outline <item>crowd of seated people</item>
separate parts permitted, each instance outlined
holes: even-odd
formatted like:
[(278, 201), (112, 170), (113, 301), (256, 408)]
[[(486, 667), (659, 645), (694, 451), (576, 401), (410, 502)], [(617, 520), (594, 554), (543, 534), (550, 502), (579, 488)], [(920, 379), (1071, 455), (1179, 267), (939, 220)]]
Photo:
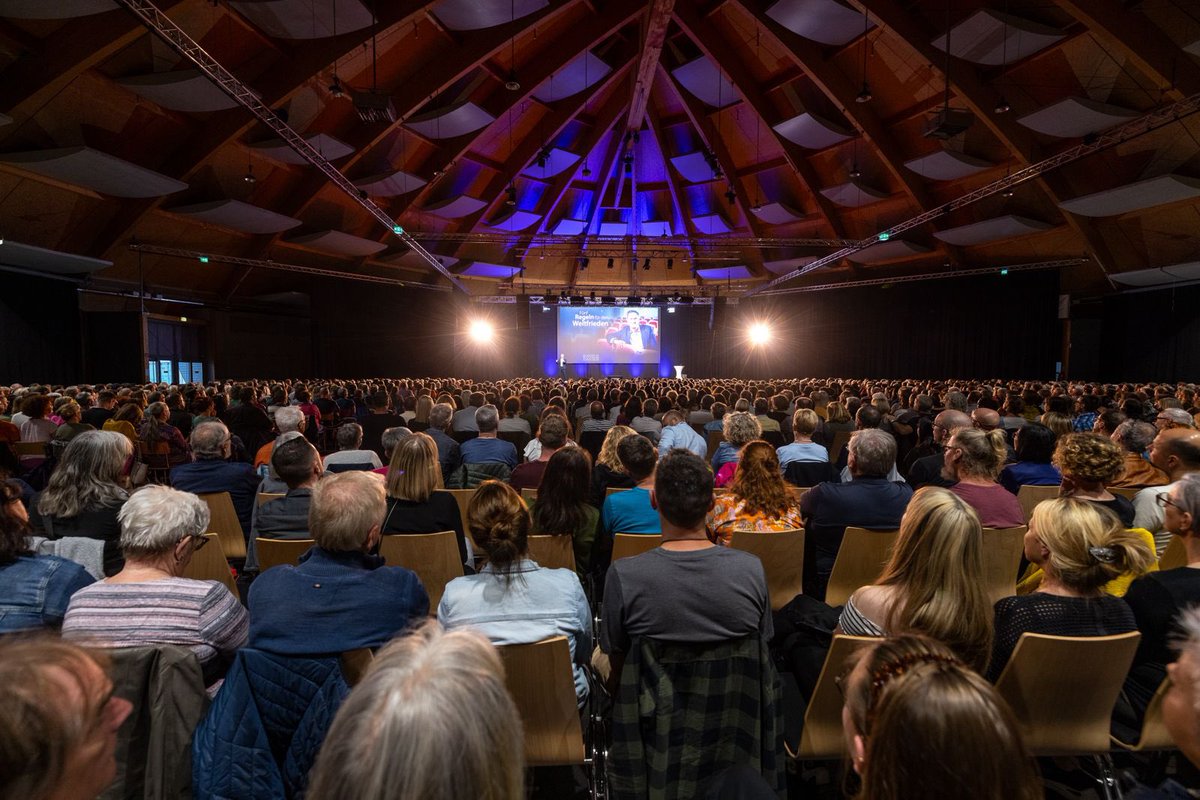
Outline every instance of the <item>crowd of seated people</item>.
[[(1010, 712), (992, 689), (1025, 632), (1085, 638), (1138, 630), (1142, 638), (1115, 715), (1136, 730), (1167, 673), (1180, 675), (1175, 697), (1196, 692), (1196, 652), (1177, 663), (1173, 640), (1200, 627), (1185, 611), (1199, 602), (1200, 416), (1195, 386), (978, 381), (662, 379), (423, 379), (0, 387), (0, 440), (0, 466), (6, 471), (0, 521), (0, 648), (13, 648), (12, 670), (37, 684), (69, 687), (38, 713), (103, 720), (96, 733), (118, 729), (128, 709), (90, 698), (105, 683), (106, 651), (140, 645), (175, 646), (195, 655), (207, 694), (217, 697), (241, 653), (314, 661), (362, 649), (379, 651), (362, 684), (332, 690), (326, 745), (317, 736), (307, 754), (313, 796), (385, 796), (389, 781), (511, 798), (523, 793), (521, 738), (502, 681), (486, 686), (479, 669), (503, 676), (494, 648), (566, 637), (579, 707), (595, 702), (594, 672), (616, 704), (639, 685), (626, 669), (664, 668), (675, 654), (646, 645), (709, 648), (741, 640), (760, 642), (774, 656), (739, 677), (764, 685), (763, 737), (773, 716), (804, 715), (766, 685), (777, 664), (792, 672), (807, 697), (835, 634), (880, 637), (845, 680), (847, 743), (865, 797), (1035, 797), (1039, 780)], [(881, 572), (835, 607), (823, 603), (848, 527), (899, 532)], [(803, 592), (782, 608), (766, 590), (772, 566), (736, 549), (737, 534), (803, 530)], [(383, 537), (453, 531), (462, 575), (427, 590), (418, 564), (389, 564), (380, 553)], [(197, 551), (212, 546), (210, 502), (226, 493), (247, 550), (229, 561), (239, 589), (189, 576)], [(984, 586), (983, 553), (992, 529), (1028, 526), (1013, 595), (992, 605)], [(905, 761), (932, 762), (924, 748), (953, 739), (967, 759), (994, 759), (951, 793), (937, 769), (906, 770)], [(431, 752), (407, 740), (440, 713), (448, 726), (429, 741), (460, 741), (476, 755), (463, 769), (430, 769)], [(576, 570), (545, 568), (530, 554), (532, 535), (568, 536)], [(262, 567), (259, 539), (311, 539), (313, 545), (290, 565)], [(1200, 756), (1200, 711), (1176, 701), (1175, 733), (1186, 757)], [(50, 797), (71, 769), (22, 767), (24, 797)], [(387, 775), (348, 763), (349, 746), (392, 752)], [(658, 536), (643, 554), (613, 561), (617, 534)], [(1025, 486), (1051, 487), (1029, 517), (1018, 498)], [(505, 719), (473, 727), (483, 693)], [(458, 668), (471, 672), (478, 695), (442, 683)], [(763, 760), (759, 777), (772, 785), (783, 776)], [(254, 680), (239, 673), (234, 692), (255, 691)], [(22, 757), (0, 743), (0, 768)], [(401, 696), (414, 714), (378, 704)], [(20, 662), (27, 651), (58, 666)], [(82, 747), (73, 739), (27, 746)], [(463, 508), (449, 488), (473, 493)], [(165, 470), (139, 470), (161, 455)], [(1173, 569), (1155, 570), (1171, 548)]]

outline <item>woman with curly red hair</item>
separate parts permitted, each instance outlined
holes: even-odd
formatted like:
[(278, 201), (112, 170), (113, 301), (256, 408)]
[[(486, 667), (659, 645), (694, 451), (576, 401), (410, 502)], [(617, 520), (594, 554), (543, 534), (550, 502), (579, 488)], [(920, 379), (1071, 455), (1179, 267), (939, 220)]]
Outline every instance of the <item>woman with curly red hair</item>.
[(734, 475), (729, 492), (716, 496), (714, 504), (706, 519), (710, 538), (722, 545), (729, 545), (734, 531), (769, 532), (802, 528), (799, 506), (782, 477), (776, 450), (766, 441), (751, 441), (743, 447), (738, 468)]

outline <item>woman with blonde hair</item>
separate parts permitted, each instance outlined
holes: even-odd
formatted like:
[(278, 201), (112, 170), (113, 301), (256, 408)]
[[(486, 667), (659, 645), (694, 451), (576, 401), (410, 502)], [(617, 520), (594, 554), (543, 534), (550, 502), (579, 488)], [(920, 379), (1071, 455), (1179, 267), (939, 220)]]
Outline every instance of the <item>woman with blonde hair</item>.
[(448, 628), (469, 626), (482, 632), (496, 645), (531, 643), (557, 636), (566, 636), (573, 659), (576, 694), (581, 705), (588, 695), (586, 667), (591, 654), (591, 613), (579, 579), (572, 570), (542, 568), (528, 554), (528, 537), (532, 524), (529, 512), (519, 493), (506, 483), (488, 480), (476, 490), (468, 510), (468, 523), (473, 539), (487, 553), (487, 563), (478, 574), (453, 579), (447, 584), (437, 611), (439, 621)]
[(434, 404), (432, 398), (427, 394), (423, 394), (416, 398), (413, 418), (408, 421), (408, 427), (415, 432), (423, 432), (428, 430), (429, 426), (429, 416)]
[(734, 531), (768, 532), (799, 529), (803, 526), (798, 505), (782, 477), (775, 449), (766, 441), (752, 441), (743, 448), (739, 467), (731, 483), (731, 491), (717, 496), (706, 520), (709, 538), (722, 545), (729, 546)]
[(945, 645), (923, 636), (906, 635), (883, 641), (866, 649), (842, 682), (844, 697), (843, 728), (853, 767), (863, 780), (859, 800), (907, 800), (936, 797), (940, 800), (1042, 800), (1043, 790), (1030, 755), (1023, 744), (1013, 713), (991, 685), (961, 662)]
[(380, 649), (364, 678), (341, 706), (317, 758), (307, 796), (324, 800), (388, 800), (392, 798), (421, 798), (425, 800), (456, 800), (463, 797), (484, 800), (521, 800), (525, 797), (523, 732), (519, 714), (504, 683), (504, 667), (496, 650), (478, 633), (467, 630), (443, 631), (432, 622)]
[(386, 479), (387, 507), (381, 531), (382, 535), (434, 533), (451, 530), (455, 532), (461, 559), (465, 567), (473, 567), (473, 555), (463, 529), (462, 517), (455, 496), (445, 491), (436, 443), (427, 433), (418, 432), (400, 439), (393, 450)]
[(993, 680), (1000, 675), (1024, 631), (1064, 636), (1100, 636), (1136, 631), (1136, 622), (1126, 602), (1103, 592), (1106, 584), (1124, 574), (1140, 575), (1154, 563), (1154, 551), (1135, 533), (1125, 530), (1113, 514), (1087, 501), (1075, 498), (1057, 498), (1041, 502), (1033, 511), (1024, 544), (1026, 558), (1043, 571), (1039, 587), (1031, 594), (1000, 599), (995, 605), (995, 638), (989, 676)]
[(592, 469), (589, 503), (597, 508), (602, 507), (609, 488), (633, 488), (637, 483), (623, 468), (617, 454), (617, 447), (621, 440), (629, 436), (640, 435), (629, 426), (615, 425), (607, 432), (596, 461)]
[(944, 452), (943, 477), (957, 482), (948, 488), (975, 509), (983, 526), (993, 528), (1017, 527), (1024, 524), (1024, 513), (1015, 496), (995, 481), (1007, 457), (1007, 448), (1004, 432), (998, 429), (986, 431), (974, 428), (959, 428), (952, 433)]
[(891, 556), (875, 584), (860, 588), (850, 596), (839, 618), (839, 632), (861, 636), (885, 636), (903, 633), (921, 633), (947, 645), (963, 662), (982, 674), (991, 655), (993, 612), (983, 585), (983, 531), (976, 513), (968, 504), (944, 488), (924, 487), (914, 494), (901, 521), (899, 536)]
[(141, 423), (144, 415), (142, 409), (135, 402), (127, 402), (119, 407), (112, 417), (103, 424), (102, 430), (116, 432), (125, 436), (136, 447), (138, 440), (137, 430)]

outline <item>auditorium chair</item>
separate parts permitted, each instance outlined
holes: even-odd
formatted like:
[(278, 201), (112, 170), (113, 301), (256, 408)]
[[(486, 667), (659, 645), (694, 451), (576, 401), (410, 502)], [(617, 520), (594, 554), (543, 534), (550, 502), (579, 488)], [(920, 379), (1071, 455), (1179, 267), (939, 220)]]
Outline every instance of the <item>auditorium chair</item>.
[(286, 496), (286, 493), (277, 493), (259, 492), (256, 497), (256, 503), (260, 506), (271, 500), (281, 498)]
[(1163, 680), (1146, 709), (1140, 731), (1132, 731), (1136, 737), (1112, 735), (1112, 741), (1122, 749), (1137, 753), (1178, 749), (1164, 722), (1162, 706), (1166, 695), (1172, 685), (1169, 678)]
[(1041, 486), (1035, 485), (1021, 485), (1018, 492), (1017, 497), (1023, 512), (1026, 524), (1030, 521), (1034, 508), (1042, 501), (1059, 497), (1060, 485)]
[(218, 493), (199, 493), (198, 497), (208, 505), (210, 512), (210, 521), (207, 533), (216, 533), (219, 537), (221, 548), (229, 561), (243, 561), (246, 557), (246, 542), (237, 513), (228, 492)]
[(524, 462), (524, 451), (526, 447), (532, 439), (531, 435), (521, 431), (513, 431), (511, 432), (501, 431), (496, 434), (498, 439), (512, 443), (515, 447), (519, 458)]
[(214, 533), (207, 533), (206, 537), (208, 546), (201, 548), (193, 549), (192, 555), (187, 566), (182, 573), (182, 577), (197, 580), (210, 580), (219, 582), (223, 585), (236, 597), (241, 597), (228, 562), (220, 545), (218, 535)]
[(171, 486), (169, 457), (170, 447), (166, 441), (160, 441), (153, 445), (149, 445), (141, 441), (138, 446), (140, 460), (147, 466), (147, 478), (150, 483)]
[(890, 555), (899, 534), (898, 530), (874, 531), (852, 526), (846, 529), (834, 563), (826, 590), (825, 602), (831, 606), (842, 606), (857, 589), (874, 583), (879, 576)]
[(658, 534), (643, 534), (618, 532), (614, 534), (611, 560), (615, 561), (621, 558), (635, 556), (653, 550), (662, 544), (662, 536)]
[(1015, 595), (1021, 560), (1024, 550), (1024, 536), (1027, 530), (1024, 525), (1010, 528), (983, 528), (983, 573), (985, 586), (991, 605), (1002, 598)]
[(619, 492), (628, 491), (630, 487), (606, 487), (606, 497)]
[(607, 431), (587, 431), (580, 434), (578, 443), (580, 447), (587, 451), (591, 454), (593, 463), (597, 460), (605, 439), (607, 435)]
[(804, 553), (804, 530), (786, 530), (773, 532), (734, 531), (729, 547), (750, 553), (758, 557), (763, 566), (772, 610), (778, 610), (802, 592)]
[(459, 509), (462, 526), (465, 534), (472, 542), (475, 552), (481, 552), (481, 548), (475, 543), (470, 531), (468, 523), (468, 509), (476, 489), (444, 489), (439, 491), (445, 491), (453, 495), (458, 505)]
[(838, 681), (845, 674), (848, 663), (863, 648), (880, 640), (870, 637), (859, 637), (839, 634), (833, 638), (814, 690), (805, 710), (803, 729), (798, 749), (794, 753), (789, 749), (789, 756), (797, 760), (840, 760), (846, 756), (846, 745), (842, 719), (843, 700)]
[(430, 600), (430, 614), (435, 615), (446, 585), (453, 578), (462, 576), (464, 572), (455, 532), (445, 531), (434, 533), (385, 535), (381, 537), (379, 552), (389, 565), (402, 566), (416, 573), (423, 583)]
[(793, 461), (788, 464), (784, 472), (784, 480), (795, 486), (804, 487), (811, 487), (823, 482), (839, 482), (839, 477), (837, 473), (829, 462), (803, 461)]
[(1183, 541), (1178, 536), (1172, 535), (1158, 563), (1158, 568), (1163, 571), (1180, 567), (1186, 566), (1188, 562), (1186, 550)]
[(284, 565), (294, 565), (298, 563), (298, 559), (316, 543), (310, 538), (291, 539), (258, 537), (255, 541), (255, 546), (260, 572), (264, 572), (273, 567)]
[(524, 488), (521, 491), (521, 496), (527, 505), (531, 505), (536, 501), (538, 493), (538, 489)]
[(706, 450), (707, 458), (710, 462), (715, 454), (720, 444), (724, 440), (723, 431), (709, 431), (706, 438)]
[(559, 535), (530, 535), (527, 539), (529, 556), (541, 567), (554, 569), (561, 568), (575, 571), (576, 567), (573, 536), (569, 534)]

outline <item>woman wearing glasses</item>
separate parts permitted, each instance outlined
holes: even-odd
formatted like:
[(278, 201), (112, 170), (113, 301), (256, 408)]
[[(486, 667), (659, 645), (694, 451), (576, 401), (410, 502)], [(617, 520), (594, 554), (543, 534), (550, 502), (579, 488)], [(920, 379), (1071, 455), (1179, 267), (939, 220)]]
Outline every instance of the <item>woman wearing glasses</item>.
[(80, 590), (72, 596), (63, 625), (63, 638), (82, 640), (93, 646), (117, 648), (143, 645), (166, 644), (188, 647), (198, 656), (209, 686), (222, 677), (236, 650), (246, 644), (248, 629), (246, 610), (223, 584), (181, 577), (195, 552), (207, 544), (204, 534), (209, 522), (209, 509), (196, 495), (161, 486), (149, 486), (133, 494), (120, 510), (121, 544), (126, 564), (118, 574)]

